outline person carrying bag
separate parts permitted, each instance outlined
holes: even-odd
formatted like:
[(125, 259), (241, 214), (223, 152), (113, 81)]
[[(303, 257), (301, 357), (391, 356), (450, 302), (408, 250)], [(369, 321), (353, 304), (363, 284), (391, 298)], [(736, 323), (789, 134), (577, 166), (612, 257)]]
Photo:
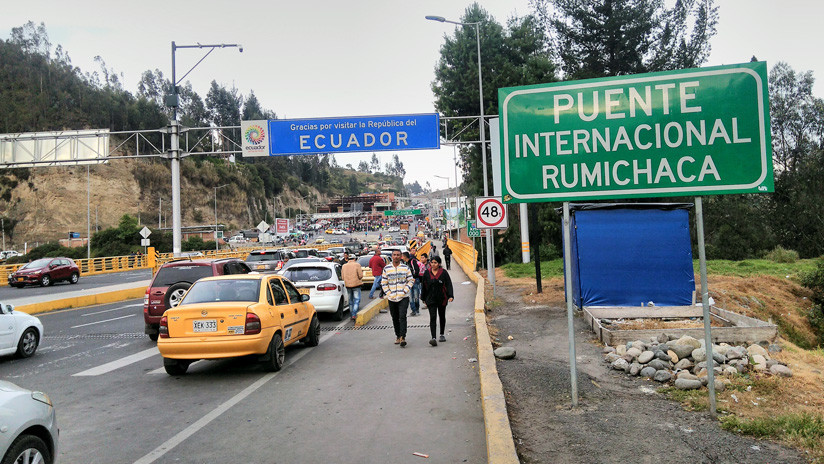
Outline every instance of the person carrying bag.
[[(438, 341), (445, 342), (446, 307), (448, 303), (454, 300), (453, 286), (449, 274), (441, 266), (441, 258), (437, 256), (430, 258), (430, 269), (426, 271), (423, 280), (423, 298), (428, 308), (430, 315), (430, 330), (432, 338), (429, 343), (433, 346), (437, 346)], [(440, 320), (440, 337), (436, 341), (437, 323), (438, 317)]]

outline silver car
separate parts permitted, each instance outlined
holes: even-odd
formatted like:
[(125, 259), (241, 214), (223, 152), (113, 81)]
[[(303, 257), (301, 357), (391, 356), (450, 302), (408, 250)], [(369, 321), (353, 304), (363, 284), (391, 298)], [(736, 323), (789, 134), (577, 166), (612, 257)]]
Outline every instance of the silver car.
[(27, 390), (7, 381), (0, 380), (0, 454), (3, 463), (28, 464), (40, 463), (49, 464), (56, 462), (59, 435), (54, 408), (48, 396), (41, 392)]

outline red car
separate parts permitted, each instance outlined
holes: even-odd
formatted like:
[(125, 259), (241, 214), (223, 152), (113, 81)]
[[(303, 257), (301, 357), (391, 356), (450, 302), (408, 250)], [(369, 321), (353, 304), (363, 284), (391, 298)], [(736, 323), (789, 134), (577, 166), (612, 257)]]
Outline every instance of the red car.
[(188, 259), (169, 262), (161, 266), (147, 289), (144, 299), (143, 309), (145, 326), (144, 333), (148, 334), (151, 340), (156, 341), (158, 337), (160, 320), (166, 309), (176, 307), (189, 287), (200, 278), (223, 275), (244, 274), (251, 272), (249, 267), (242, 260), (235, 258), (226, 258), (222, 259), (204, 259), (192, 260)]
[(60, 281), (67, 281), (75, 285), (79, 279), (80, 272), (79, 268), (72, 259), (61, 257), (54, 258), (41, 258), (26, 264), (13, 273), (8, 276), (9, 285), (13, 287), (21, 288), (27, 284), (33, 284), (45, 287), (51, 285), (55, 282)]

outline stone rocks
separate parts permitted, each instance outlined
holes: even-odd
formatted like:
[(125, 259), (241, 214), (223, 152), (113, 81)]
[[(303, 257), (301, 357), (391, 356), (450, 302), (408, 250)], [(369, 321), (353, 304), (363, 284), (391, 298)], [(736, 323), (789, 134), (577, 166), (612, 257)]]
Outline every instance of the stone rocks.
[(494, 349), (494, 356), (500, 359), (513, 359), (516, 355), (516, 350), (512, 347), (505, 346)]
[(684, 344), (670, 344), (670, 349), (676, 354), (679, 359), (683, 359), (690, 356), (695, 348), (690, 345)]
[(654, 352), (650, 351), (643, 351), (638, 357), (638, 362), (642, 364), (646, 364), (654, 358)]
[[(676, 388), (687, 390), (700, 388), (708, 384), (707, 361), (707, 353), (703, 341), (689, 336), (676, 337), (662, 334), (646, 342), (638, 340), (612, 347), (604, 347), (602, 351), (605, 360), (612, 369), (625, 372), (633, 376), (640, 376), (663, 383), (673, 382)], [(754, 344), (735, 346), (726, 343), (712, 344), (716, 391), (722, 391), (730, 381), (728, 377), (755, 371), (782, 377), (789, 377), (793, 375), (790, 369), (776, 360), (770, 359), (769, 352), (780, 352), (780, 346), (765, 342)]]
[(663, 361), (659, 359), (654, 359), (647, 365), (653, 368), (657, 371), (667, 369), (669, 369), (671, 363)]
[(701, 381), (696, 379), (677, 378), (674, 383), (675, 387), (681, 390), (690, 390), (699, 389), (703, 386)]
[(759, 355), (765, 358), (769, 357), (767, 350), (760, 346), (761, 345), (754, 344), (747, 347), (747, 352), (749, 356)]
[(779, 364), (775, 364), (770, 367), (770, 371), (773, 375), (777, 375), (783, 377), (792, 377), (792, 371), (786, 366)]
[(776, 344), (770, 344), (768, 348), (769, 353), (775, 353), (780, 352), (782, 351), (782, 347), (780, 345)]
[(642, 377), (649, 378), (653, 377), (656, 373), (657, 372), (654, 368), (647, 366), (640, 371), (640, 374)]
[(666, 382), (672, 379), (672, 374), (667, 370), (659, 370), (654, 374), (653, 378), (655, 381), (662, 382)]
[(634, 347), (630, 347), (632, 348), (627, 349), (626, 354), (627, 355), (631, 357), (633, 359), (637, 358), (642, 354), (642, 350), (640, 348)]
[(629, 363), (624, 359), (620, 358), (611, 363), (611, 367), (616, 370), (629, 371), (629, 367), (630, 367)]

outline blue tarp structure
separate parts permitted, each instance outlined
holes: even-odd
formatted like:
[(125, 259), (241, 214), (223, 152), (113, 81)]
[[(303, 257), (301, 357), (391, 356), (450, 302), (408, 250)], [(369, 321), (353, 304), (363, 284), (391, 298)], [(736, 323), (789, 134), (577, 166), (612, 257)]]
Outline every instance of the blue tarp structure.
[(691, 204), (571, 204), (572, 248), (572, 279), (573, 301), (576, 306), (639, 306), (653, 302), (657, 306), (678, 306), (691, 304), (695, 283), (691, 250), (688, 208)]

